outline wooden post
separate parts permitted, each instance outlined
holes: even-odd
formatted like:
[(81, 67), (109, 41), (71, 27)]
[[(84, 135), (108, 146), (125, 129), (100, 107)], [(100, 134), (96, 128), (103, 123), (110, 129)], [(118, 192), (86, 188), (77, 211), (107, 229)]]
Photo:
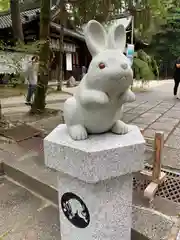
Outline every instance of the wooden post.
[(155, 138), (154, 143), (155, 151), (154, 155), (155, 154), (153, 163), (153, 167), (152, 180), (153, 182), (157, 182), (158, 184), (161, 172), (161, 163), (163, 154), (164, 138), (164, 133), (162, 132), (156, 132), (155, 134)]
[[(144, 191), (144, 196), (150, 200), (152, 201), (157, 191), (160, 184), (165, 181), (166, 175), (166, 173), (162, 172), (161, 171), (161, 163), (163, 155), (164, 139), (164, 133), (162, 132), (157, 132), (156, 131), (155, 136), (153, 143), (153, 153), (154, 151), (153, 158), (153, 167), (152, 171), (148, 170), (145, 170), (141, 171), (141, 174), (151, 181), (148, 185)], [(144, 134), (144, 132), (141, 128), (141, 133)], [(148, 141), (147, 138), (146, 141)]]

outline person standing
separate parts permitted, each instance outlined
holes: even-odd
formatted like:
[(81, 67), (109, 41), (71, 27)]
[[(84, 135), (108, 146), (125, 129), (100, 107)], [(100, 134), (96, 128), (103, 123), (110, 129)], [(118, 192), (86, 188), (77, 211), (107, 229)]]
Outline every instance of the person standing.
[(28, 90), (25, 104), (27, 105), (31, 105), (32, 103), (32, 98), (35, 92), (37, 83), (38, 73), (38, 67), (39, 57), (37, 56), (33, 56), (31, 59), (30, 63), (29, 61), (28, 63), (26, 67), (27, 67), (25, 72), (27, 83), (28, 81)]
[(177, 93), (180, 81), (180, 56), (176, 61), (175, 65), (174, 76), (174, 83), (175, 81), (174, 88), (174, 95), (177, 99), (178, 98), (180, 97), (177, 97)]

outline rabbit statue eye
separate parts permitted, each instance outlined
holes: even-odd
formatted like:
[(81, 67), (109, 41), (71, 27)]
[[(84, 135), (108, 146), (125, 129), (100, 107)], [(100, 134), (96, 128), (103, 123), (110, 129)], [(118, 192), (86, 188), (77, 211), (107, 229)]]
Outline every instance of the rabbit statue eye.
[(100, 64), (99, 62), (99, 67), (100, 69), (104, 69), (105, 68), (105, 64), (101, 62)]

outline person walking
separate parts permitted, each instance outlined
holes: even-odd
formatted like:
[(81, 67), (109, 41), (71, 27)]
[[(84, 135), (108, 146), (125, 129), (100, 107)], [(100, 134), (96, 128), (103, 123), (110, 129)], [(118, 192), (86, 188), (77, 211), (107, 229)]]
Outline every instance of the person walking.
[(177, 96), (178, 89), (180, 81), (180, 56), (176, 61), (175, 65), (174, 76), (174, 83), (175, 81), (174, 88), (174, 95), (178, 100), (179, 98), (179, 96)]
[(37, 56), (33, 56), (31, 59), (30, 63), (29, 61), (28, 63), (26, 67), (27, 67), (25, 73), (26, 79), (28, 83), (28, 90), (25, 104), (27, 105), (31, 105), (32, 103), (32, 98), (35, 92), (37, 83), (38, 73), (38, 67), (39, 57)]

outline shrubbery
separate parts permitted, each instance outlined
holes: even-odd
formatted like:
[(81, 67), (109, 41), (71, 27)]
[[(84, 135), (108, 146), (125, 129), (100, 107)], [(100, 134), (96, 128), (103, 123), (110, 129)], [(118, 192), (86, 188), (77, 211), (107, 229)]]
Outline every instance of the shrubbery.
[(134, 56), (133, 67), (134, 75), (136, 80), (140, 80), (143, 82), (150, 81), (148, 80), (153, 80), (157, 79), (159, 74), (158, 71), (158, 67), (155, 60), (144, 52), (143, 50), (139, 50), (136, 54), (135, 58)]

